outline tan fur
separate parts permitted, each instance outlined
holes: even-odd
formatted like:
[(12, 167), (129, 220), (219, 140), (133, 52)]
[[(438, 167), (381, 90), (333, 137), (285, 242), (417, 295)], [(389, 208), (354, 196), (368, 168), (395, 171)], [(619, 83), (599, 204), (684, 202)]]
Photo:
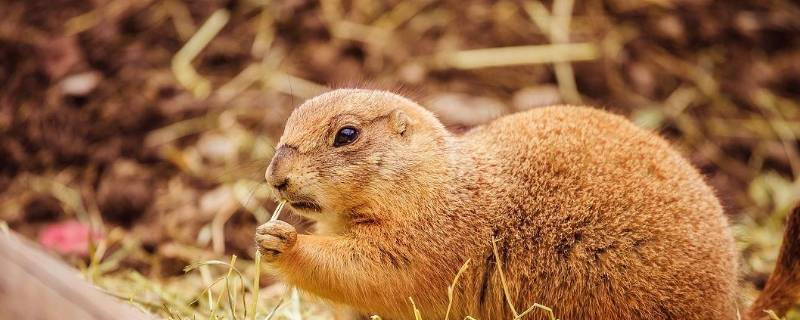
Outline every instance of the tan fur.
[[(318, 222), (319, 234), (294, 236), (294, 228), (283, 222), (270, 222), (259, 228), (256, 239), (267, 260), (277, 268), (285, 281), (315, 295), (390, 319), (411, 318), (410, 296), (427, 319), (443, 319), (447, 304), (447, 288), (460, 266), (469, 258), (473, 261), (457, 287), (451, 319), (463, 319), (467, 314), (482, 319), (512, 318), (504, 297), (495, 260), (502, 259), (512, 301), (519, 312), (535, 302), (552, 307), (560, 319), (735, 319), (736, 310), (737, 259), (731, 232), (717, 198), (698, 172), (662, 139), (615, 115), (586, 107), (554, 106), (507, 116), (458, 136), (451, 135), (431, 113), (410, 100), (388, 92), (350, 89), (329, 92), (306, 102), (292, 113), (265, 178), (274, 185), (289, 179), (278, 195), (290, 201), (313, 201), (321, 210), (295, 210)], [(361, 128), (360, 136), (352, 145), (332, 148), (333, 135), (345, 124)], [(492, 256), (491, 237), (499, 238), (500, 257)], [(535, 311), (528, 319), (544, 319), (544, 313)]]

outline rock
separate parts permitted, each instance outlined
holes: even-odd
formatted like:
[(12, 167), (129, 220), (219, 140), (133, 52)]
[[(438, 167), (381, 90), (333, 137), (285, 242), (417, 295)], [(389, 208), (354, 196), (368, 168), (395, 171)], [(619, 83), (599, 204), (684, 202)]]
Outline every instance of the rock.
[(100, 73), (92, 71), (93, 72), (85, 72), (68, 76), (60, 82), (61, 89), (64, 94), (75, 96), (85, 96), (95, 89), (102, 79)]
[(554, 105), (562, 103), (562, 101), (558, 87), (554, 85), (543, 85), (541, 86), (524, 88), (515, 92), (512, 98), (512, 105), (515, 111), (522, 111), (544, 106)]

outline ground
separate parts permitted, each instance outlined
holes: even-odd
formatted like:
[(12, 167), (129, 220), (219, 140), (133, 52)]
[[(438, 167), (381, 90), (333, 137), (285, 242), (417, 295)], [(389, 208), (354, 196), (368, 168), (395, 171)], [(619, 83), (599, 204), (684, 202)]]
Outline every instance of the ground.
[[(169, 317), (208, 316), (212, 307), (201, 291), (228, 270), (225, 265), (209, 265), (184, 273), (184, 267), (199, 261), (238, 259), (236, 265), (249, 280), (254, 274), (253, 230), (276, 207), (262, 181), (274, 145), (293, 106), (329, 87), (364, 86), (395, 90), (411, 96), (433, 110), (456, 132), (505, 114), (554, 103), (588, 104), (626, 115), (638, 124), (663, 134), (699, 168), (718, 193), (736, 229), (742, 255), (744, 304), (762, 287), (776, 257), (784, 216), (800, 197), (798, 139), (800, 123), (800, 6), (793, 1), (621, 0), (553, 1), (411, 1), (238, 1), (118, 0), (114, 1), (32, 0), (0, 2), (0, 173), (0, 224), (38, 241), (82, 270), (83, 274), (105, 290)], [(260, 313), (269, 313), (283, 292), (269, 276), (261, 276)], [(306, 314), (321, 314), (316, 301), (301, 305)], [(479, 50), (511, 46), (528, 46), (507, 50)], [(231, 309), (224, 299), (218, 312)], [(282, 219), (304, 223), (286, 213)]]

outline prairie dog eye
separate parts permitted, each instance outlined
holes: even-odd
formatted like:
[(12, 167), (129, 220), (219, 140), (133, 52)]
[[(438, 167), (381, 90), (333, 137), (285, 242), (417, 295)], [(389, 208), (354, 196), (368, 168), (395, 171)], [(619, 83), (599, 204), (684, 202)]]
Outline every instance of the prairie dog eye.
[(333, 146), (336, 147), (347, 145), (355, 141), (358, 136), (359, 132), (357, 128), (350, 126), (345, 126), (338, 131), (334, 139)]

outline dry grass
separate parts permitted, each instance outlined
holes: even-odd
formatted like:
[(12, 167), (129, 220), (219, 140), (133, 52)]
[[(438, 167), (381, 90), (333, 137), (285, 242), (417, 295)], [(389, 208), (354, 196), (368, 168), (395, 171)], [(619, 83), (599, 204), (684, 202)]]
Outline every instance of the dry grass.
[[(219, 319), (283, 319), (298, 320), (304, 318), (298, 289), (291, 287), (287, 289), (288, 293), (279, 294), (271, 293), (266, 300), (261, 298), (260, 278), (261, 274), (261, 253), (256, 249), (254, 262), (246, 262), (245, 268), (252, 269), (253, 276), (249, 279), (246, 273), (237, 268), (237, 256), (233, 255), (228, 262), (217, 260), (210, 260), (194, 263), (183, 268), (189, 278), (191, 272), (198, 272), (202, 281), (205, 285), (190, 301), (186, 302), (185, 296), (172, 291), (135, 273), (129, 275), (130, 279), (118, 279), (99, 274), (101, 259), (93, 259), (83, 275), (103, 288), (109, 294), (125, 300), (146, 311), (155, 311), (169, 319), (194, 319), (198, 318)], [(506, 300), (513, 313), (513, 320), (522, 319), (537, 309), (546, 312), (549, 320), (558, 320), (550, 307), (535, 303), (520, 313), (516, 312), (516, 307), (512, 304), (502, 267), (503, 261), (497, 258), (498, 271)], [(160, 302), (146, 300), (128, 290), (113, 286), (118, 280), (125, 284), (132, 282), (141, 285), (147, 293), (155, 294)], [(448, 289), (448, 306), (444, 320), (449, 320), (454, 294), (459, 278), (468, 268), (471, 260), (467, 260), (458, 271)], [(414, 319), (423, 320), (423, 315), (414, 302), (413, 297), (409, 297)], [(269, 221), (276, 221), (287, 202), (280, 201)], [(492, 246), (495, 257), (499, 257), (497, 243), (501, 240), (492, 238)], [(222, 273), (214, 278), (211, 267), (221, 267)], [(304, 314), (312, 319), (322, 316), (319, 314)], [(284, 306), (283, 302), (287, 297), (291, 302), (289, 306)], [(370, 319), (381, 320), (380, 315), (372, 315)], [(465, 320), (476, 319), (466, 315)], [(237, 310), (238, 303), (242, 306)]]
[[(0, 4), (7, 17), (0, 22), (0, 56), (10, 64), (0, 75), (0, 145), (3, 169), (0, 181), (0, 232), (10, 227), (34, 238), (42, 224), (28, 216), (40, 199), (55, 199), (56, 220), (77, 219), (106, 235), (92, 246), (90, 258), (69, 258), (89, 280), (108, 292), (165, 317), (186, 319), (211, 317), (296, 319), (298, 311), (307, 319), (329, 316), (326, 306), (312, 300), (302, 300), (261, 273), (250, 235), (257, 224), (269, 218), (270, 194), (261, 184), (264, 170), (283, 121), (296, 103), (327, 89), (325, 84), (357, 79), (400, 84), (423, 96), (438, 97), (462, 93), (497, 106), (496, 116), (548, 103), (589, 103), (622, 113), (641, 126), (663, 133), (699, 167), (718, 191), (735, 224), (736, 237), (743, 255), (743, 302), (747, 306), (775, 262), (786, 212), (800, 199), (800, 157), (796, 148), (800, 129), (800, 96), (790, 86), (796, 84), (798, 47), (774, 45), (797, 38), (797, 25), (790, 18), (799, 11), (794, 1), (778, 0), (765, 6), (717, 1), (690, 7), (676, 1), (499, 1), (491, 3), (332, 1), (300, 6), (287, 2), (246, 0), (229, 7), (213, 1), (203, 3), (173, 0), (113, 1), (99, 5), (33, 0)], [(130, 227), (112, 219), (98, 186), (108, 181), (126, 195), (128, 182), (108, 178), (120, 162), (136, 163), (134, 175), (152, 178), (143, 184), (156, 193)], [(88, 93), (64, 93), (62, 83), (85, 71), (102, 74), (101, 84)], [(431, 105), (448, 125), (463, 125), (454, 114), (482, 113)], [(76, 59), (63, 75), (57, 72), (66, 61), (38, 58), (51, 55)], [(515, 314), (520, 317), (545, 308), (536, 304)], [(184, 273), (180, 268), (195, 261), (207, 261)], [(105, 127), (98, 134), (84, 128)], [(476, 117), (473, 122), (488, 121), (490, 117)], [(136, 118), (151, 111), (157, 116)]]
[[(184, 268), (186, 275), (177, 281), (163, 282), (147, 278), (134, 272), (122, 275), (118, 273), (104, 274), (96, 270), (108, 269), (109, 261), (93, 260), (83, 273), (87, 279), (93, 279), (94, 283), (109, 294), (128, 301), (132, 304), (149, 312), (154, 312), (169, 319), (196, 319), (200, 318), (217, 319), (285, 319), (294, 320), (330, 317), (322, 304), (312, 301), (307, 305), (301, 301), (298, 291), (293, 288), (279, 288), (280, 286), (261, 288), (261, 270), (260, 253), (255, 249), (255, 261), (241, 261), (234, 254), (228, 262), (217, 260), (210, 260), (194, 263)], [(283, 206), (278, 206), (272, 216), (272, 220), (277, 219)]]

